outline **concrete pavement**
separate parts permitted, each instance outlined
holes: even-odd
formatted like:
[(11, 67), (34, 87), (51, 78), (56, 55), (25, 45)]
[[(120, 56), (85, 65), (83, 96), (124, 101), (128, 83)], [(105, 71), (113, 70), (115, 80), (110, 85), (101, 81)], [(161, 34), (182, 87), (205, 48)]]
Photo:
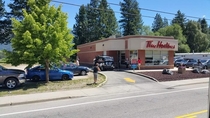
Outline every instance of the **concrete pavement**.
[[(108, 89), (106, 89), (102, 87), (93, 88), (85, 89), (71, 90), (61, 91), (42, 93), (28, 94), (24, 95), (20, 95), (8, 96), (0, 97), (0, 107), (5, 106), (21, 104), (32, 103), (37, 102), (54, 100), (65, 99), (70, 99), (79, 97), (83, 97), (101, 95), (105, 95), (110, 94), (121, 93), (126, 92), (126, 91), (131, 89), (132, 85), (126, 85), (124, 86), (114, 86)], [(204, 83), (208, 83), (209, 79), (210, 78), (201, 78), (199, 79), (183, 80), (179, 81), (161, 82), (157, 82), (160, 84), (165, 85), (169, 87), (192, 84)], [(136, 72), (140, 72), (145, 71), (147, 70), (136, 70)], [(141, 91), (134, 88), (133, 89), (133, 90), (137, 91)], [(129, 70), (126, 72), (130, 72), (133, 70)], [(106, 81), (108, 79), (110, 79), (106, 77)], [(105, 82), (100, 85), (99, 86), (103, 85)], [(151, 71), (153, 70), (148, 70)]]

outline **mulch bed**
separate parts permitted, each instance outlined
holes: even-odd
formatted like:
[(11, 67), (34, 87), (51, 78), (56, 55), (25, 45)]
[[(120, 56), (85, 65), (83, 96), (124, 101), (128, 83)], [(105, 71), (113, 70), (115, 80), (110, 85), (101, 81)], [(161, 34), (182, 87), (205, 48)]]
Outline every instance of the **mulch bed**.
[(156, 71), (154, 72), (139, 72), (142, 74), (147, 75), (156, 79), (160, 82), (167, 81), (183, 80), (189, 79), (193, 79), (197, 78), (197, 79), (201, 78), (205, 78), (210, 76), (210, 74), (194, 73), (191, 71), (186, 71), (182, 74), (180, 74), (176, 71), (172, 71), (173, 73), (173, 75), (162, 74), (162, 71)]

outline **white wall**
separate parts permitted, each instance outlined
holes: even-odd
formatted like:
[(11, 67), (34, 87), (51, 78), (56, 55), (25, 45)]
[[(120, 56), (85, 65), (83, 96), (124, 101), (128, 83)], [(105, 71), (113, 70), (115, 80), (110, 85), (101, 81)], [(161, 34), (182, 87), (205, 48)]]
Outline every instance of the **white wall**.
[(96, 43), (96, 51), (100, 51), (115, 50), (125, 50), (125, 40), (109, 40), (107, 41)]
[[(128, 40), (128, 49), (131, 50), (136, 50), (140, 49), (149, 50), (172, 50), (177, 51), (178, 49), (178, 42), (177, 40), (169, 39), (156, 39), (140, 38), (132, 38)], [(171, 45), (175, 45), (175, 48), (174, 49), (162, 48), (150, 48), (146, 47), (147, 43), (147, 41), (151, 41), (150, 40), (154, 41), (151, 43), (156, 45), (158, 42), (158, 41), (162, 41), (162, 45), (163, 44), (169, 43)]]

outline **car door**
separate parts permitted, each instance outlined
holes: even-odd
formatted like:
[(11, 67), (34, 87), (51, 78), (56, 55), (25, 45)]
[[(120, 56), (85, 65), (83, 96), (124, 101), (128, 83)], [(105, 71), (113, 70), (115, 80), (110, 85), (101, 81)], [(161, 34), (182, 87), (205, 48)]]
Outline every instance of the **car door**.
[(61, 75), (62, 76), (58, 69), (56, 68), (50, 68), (49, 71), (49, 79), (52, 80), (56, 80), (61, 79)]
[(33, 72), (33, 75), (37, 75), (40, 76), (41, 81), (42, 80), (46, 80), (46, 75), (45, 68), (41, 66), (40, 67), (35, 69), (31, 72)]
[(74, 64), (70, 65), (69, 69), (70, 67), (70, 71), (71, 71), (75, 74), (79, 74), (79, 70), (77, 65)]
[(193, 59), (191, 64), (190, 67), (195, 67), (193, 66), (197, 64), (197, 60)]
[(5, 76), (4, 78), (5, 75), (4, 72), (3, 67), (0, 66), (0, 84), (3, 84)]
[(209, 59), (206, 65), (207, 65), (207, 68), (210, 68), (210, 61)]

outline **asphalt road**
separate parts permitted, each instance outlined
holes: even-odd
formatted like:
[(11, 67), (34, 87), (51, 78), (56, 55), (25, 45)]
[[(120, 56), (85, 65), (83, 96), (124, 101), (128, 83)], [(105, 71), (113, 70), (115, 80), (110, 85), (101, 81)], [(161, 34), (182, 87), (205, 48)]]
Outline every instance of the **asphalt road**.
[(70, 118), (185, 118), (180, 116), (188, 114), (192, 114), (190, 118), (196, 117), (199, 118), (207, 118), (207, 86), (199, 87), (201, 86), (194, 86), (188, 88), (182, 89), (178, 88), (178, 89), (157, 90), (148, 92), (141, 92), (129, 93), (110, 95), (97, 96), (93, 97), (88, 97), (73, 99), (55, 101), (38, 103), (22, 105), (13, 106), (9, 107), (2, 107), (0, 111), (0, 117), (9, 118)]
[(106, 74), (109, 79), (107, 83), (103, 87), (104, 89), (108, 89), (114, 86), (117, 86), (127, 88), (127, 86), (133, 87), (138, 90), (133, 91), (129, 91), (112, 94), (101, 95), (86, 97), (54, 101), (13, 106), (0, 108), (0, 118), (52, 118), (187, 118), (184, 116), (188, 115), (188, 118), (207, 118), (208, 101), (207, 100), (208, 84), (202, 84), (183, 86), (178, 86), (170, 89), (166, 86), (160, 84), (140, 76), (122, 72), (102, 72)]

